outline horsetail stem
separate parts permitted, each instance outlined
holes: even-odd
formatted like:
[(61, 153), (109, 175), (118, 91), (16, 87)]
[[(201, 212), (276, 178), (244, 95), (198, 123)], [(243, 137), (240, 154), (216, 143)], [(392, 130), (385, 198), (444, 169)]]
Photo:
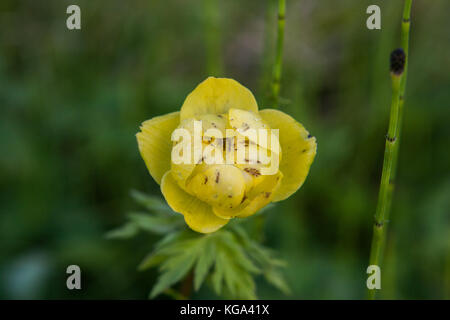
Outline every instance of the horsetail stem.
[[(384, 246), (385, 238), (385, 223), (388, 217), (389, 192), (394, 150), (398, 144), (397, 137), (398, 131), (400, 84), (404, 69), (405, 55), (403, 49), (395, 49), (391, 55), (391, 69), (392, 95), (390, 116), (388, 132), (386, 136), (385, 150), (378, 202), (375, 215), (370, 261), (369, 265), (375, 265), (379, 266)], [(374, 300), (375, 294), (375, 289), (369, 289), (369, 298)]]
[[(279, 109), (279, 96), (281, 79), (282, 69), (283, 47), (284, 39), (285, 17), (285, 0), (278, 0), (277, 30), (277, 34), (276, 53), (273, 69), (271, 88), (272, 88), (272, 95), (274, 103), (273, 106), (275, 109)], [(263, 242), (264, 236), (264, 229), (266, 217), (265, 215), (259, 215), (259, 218), (257, 218), (256, 231), (256, 235), (259, 241)]]
[(206, 70), (208, 76), (214, 76), (218, 77), (223, 76), (223, 59), (221, 53), (222, 49), (221, 46), (220, 13), (219, 2), (216, 0), (203, 0), (205, 22), (206, 52)]
[(278, 0), (278, 19), (277, 33), (276, 54), (274, 66), (273, 70), (272, 87), (272, 93), (274, 101), (274, 108), (279, 108), (279, 97), (282, 68), (283, 48), (284, 38), (285, 16), (285, 0)]
[[(407, 78), (408, 65), (409, 55), (409, 43), (410, 21), (411, 10), (412, 0), (406, 0), (404, 7), (401, 28), (401, 46), (405, 53), (406, 58), (403, 76), (402, 75), (400, 86), (399, 116), (398, 129), (398, 141), (401, 137), (403, 118), (403, 111), (405, 95), (405, 91)], [(397, 143), (397, 146), (394, 151), (393, 169), (392, 171), (391, 182), (389, 190), (389, 204), (388, 209), (389, 211), (395, 186), (396, 173), (397, 173), (398, 152), (399, 148)]]
[[(402, 21), (401, 43), (402, 49), (395, 50), (391, 55), (391, 61), (392, 97), (390, 119), (388, 133), (386, 137), (386, 143), (382, 174), (378, 201), (373, 229), (373, 235), (369, 265), (380, 265), (380, 261), (382, 257), (385, 243), (386, 233), (385, 223), (389, 218), (394, 186), (398, 156), (399, 140), (401, 132), (403, 113), (404, 97), (406, 85), (406, 81), (408, 62), (409, 36), (410, 24), (410, 15), (412, 0), (405, 0)], [(368, 295), (369, 299), (374, 299), (376, 290), (369, 290)]]

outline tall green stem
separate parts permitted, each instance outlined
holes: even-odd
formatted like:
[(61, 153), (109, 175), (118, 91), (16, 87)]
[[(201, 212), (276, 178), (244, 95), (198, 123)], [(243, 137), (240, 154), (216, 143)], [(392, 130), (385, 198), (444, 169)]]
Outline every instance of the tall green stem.
[[(380, 188), (378, 201), (373, 229), (373, 234), (370, 261), (370, 265), (380, 265), (380, 258), (381, 258), (384, 245), (386, 224), (385, 223), (388, 217), (388, 207), (389, 201), (388, 197), (389, 193), (389, 187), (392, 170), (393, 158), (393, 154), (397, 144), (397, 131), (399, 108), (400, 82), (400, 76), (392, 74), (392, 89), (393, 91), (391, 104), (391, 108), (388, 132), (386, 136), (385, 150)], [(375, 290), (369, 290), (369, 298), (374, 298)]]
[(281, 79), (282, 69), (283, 47), (284, 39), (285, 17), (285, 0), (278, 0), (278, 19), (277, 36), (276, 53), (275, 62), (273, 70), (272, 87), (272, 93), (274, 101), (274, 108), (279, 108), (279, 96)]
[(206, 42), (206, 69), (208, 76), (217, 76), (215, 77), (223, 76), (223, 61), (221, 53), (222, 52), (221, 47), (220, 20), (220, 11), (219, 4), (217, 0), (203, 0), (205, 22)]
[[(412, 0), (406, 0), (404, 7), (401, 28), (401, 46), (405, 53), (406, 58), (405, 63), (405, 67), (403, 75), (401, 79), (400, 88), (399, 115), (398, 132), (398, 136), (397, 140), (400, 140), (401, 136), (403, 120), (403, 114), (406, 84), (407, 80), (408, 65), (409, 59), (409, 45), (410, 23)], [(394, 190), (397, 170), (398, 154), (398, 146), (394, 151), (394, 155), (392, 175), (389, 188), (389, 201), (388, 210), (390, 211), (391, 204)]]
[[(277, 32), (276, 54), (273, 69), (271, 88), (272, 90), (272, 95), (274, 102), (273, 107), (277, 109), (279, 108), (279, 96), (281, 79), (282, 69), (283, 47), (284, 39), (285, 17), (285, 0), (278, 0)], [(256, 221), (256, 229), (259, 236), (258, 237), (260, 241), (264, 241), (264, 227), (266, 219), (266, 215), (260, 215)]]
[[(403, 112), (404, 96), (406, 85), (406, 76), (408, 60), (409, 35), (410, 23), (410, 13), (412, 0), (405, 0), (402, 23), (402, 38), (401, 42), (404, 53), (404, 66), (401, 73), (391, 72), (393, 95), (392, 96), (391, 109), (388, 133), (386, 137), (386, 144), (378, 202), (375, 217), (370, 258), (369, 264), (380, 266), (383, 254), (386, 236), (386, 227), (385, 223), (389, 218), (391, 204), (394, 187), (394, 181), (396, 174), (397, 161), (398, 157), (399, 139), (402, 124)], [(373, 289), (368, 291), (368, 295), (369, 299), (374, 299), (376, 290)]]

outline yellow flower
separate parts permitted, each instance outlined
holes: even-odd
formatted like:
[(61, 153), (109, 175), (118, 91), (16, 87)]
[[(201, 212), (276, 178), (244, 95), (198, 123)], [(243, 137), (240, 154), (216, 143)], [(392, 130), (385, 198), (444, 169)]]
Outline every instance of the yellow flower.
[[(253, 94), (235, 80), (210, 77), (201, 83), (188, 95), (179, 112), (175, 112), (153, 118), (142, 123), (137, 138), (140, 152), (152, 177), (161, 187), (161, 191), (170, 207), (175, 211), (182, 214), (189, 227), (197, 232), (206, 233), (214, 232), (228, 223), (230, 219), (236, 217), (241, 218), (250, 216), (271, 202), (284, 200), (298, 190), (305, 180), (316, 153), (316, 141), (301, 124), (285, 113), (272, 109), (259, 110)], [(177, 129), (186, 129), (195, 142), (194, 126), (201, 121), (201, 150), (210, 149), (209, 155), (218, 154), (226, 158), (229, 153), (235, 151), (239, 154), (244, 154), (244, 162), (239, 162), (234, 154), (229, 158), (232, 162), (220, 163), (208, 162), (204, 153), (200, 153), (201, 158), (195, 160), (192, 151), (188, 157), (191, 161), (180, 163), (173, 160), (174, 150), (180, 146), (173, 141), (172, 133)], [(255, 145), (258, 152), (263, 150), (273, 163), (280, 164), (274, 171), (267, 171), (268, 165), (264, 162), (249, 160), (248, 145)], [(256, 140), (242, 138), (245, 130), (250, 129), (267, 129), (273, 145), (263, 144)], [(215, 129), (227, 137), (230, 131), (233, 136), (229, 144), (228, 138), (222, 140), (208, 134), (208, 129)], [(278, 139), (269, 133), (278, 129)], [(279, 142), (280, 149), (271, 149)], [(262, 174), (264, 169), (270, 174)], [(196, 148), (191, 140), (192, 147)]]

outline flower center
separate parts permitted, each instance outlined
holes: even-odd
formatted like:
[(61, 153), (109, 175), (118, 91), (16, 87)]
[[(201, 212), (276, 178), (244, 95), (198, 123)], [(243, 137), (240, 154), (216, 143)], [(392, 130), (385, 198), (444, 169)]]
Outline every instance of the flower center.
[[(276, 174), (281, 155), (278, 138), (264, 121), (256, 114), (238, 109), (230, 109), (229, 114), (214, 115), (210, 114), (201, 116), (196, 119), (189, 119), (182, 122), (177, 130), (182, 129), (184, 133), (178, 133), (172, 135), (172, 140), (175, 140), (172, 152), (172, 172), (179, 185), (186, 191), (219, 210), (225, 218), (232, 218), (237, 210), (248, 204), (253, 190), (259, 185), (265, 181), (268, 176)], [(270, 193), (271, 189), (265, 192)]]

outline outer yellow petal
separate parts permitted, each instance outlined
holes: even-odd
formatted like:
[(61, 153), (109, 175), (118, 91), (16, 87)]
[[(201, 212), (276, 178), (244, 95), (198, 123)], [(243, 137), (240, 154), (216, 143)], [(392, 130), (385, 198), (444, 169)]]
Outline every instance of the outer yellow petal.
[(174, 112), (162, 116), (158, 116), (143, 122), (140, 128), (141, 132), (137, 133), (136, 135), (140, 152), (151, 175), (159, 185), (163, 176), (166, 172), (170, 170), (171, 162), (171, 152), (172, 146), (171, 135), (174, 129), (176, 129), (179, 124), (179, 112)]
[(239, 218), (244, 218), (252, 215), (273, 201), (274, 196), (277, 190), (281, 185), (284, 178), (282, 173), (278, 172), (277, 174), (265, 177), (264, 181), (257, 186), (255, 188), (251, 193), (252, 193), (250, 202), (238, 215)]
[(161, 190), (169, 206), (175, 211), (183, 214), (185, 220), (189, 227), (195, 231), (203, 233), (208, 233), (215, 232), (223, 226), (228, 223), (228, 220), (217, 217), (213, 212), (211, 206), (190, 195), (180, 188), (169, 170), (163, 177), (161, 183)]
[(187, 190), (185, 185), (186, 181), (190, 176), (195, 168), (197, 163), (199, 159), (194, 159), (194, 136), (193, 138), (194, 130), (194, 123), (195, 119), (189, 119), (180, 122), (177, 128), (182, 129), (186, 129), (190, 134), (190, 144), (181, 137), (181, 141), (174, 142), (174, 146), (171, 152), (177, 152), (177, 147), (183, 148), (184, 147), (190, 147), (190, 151), (186, 151), (188, 153), (183, 155), (188, 157), (188, 163), (181, 162), (177, 164), (171, 161), (171, 171), (173, 176), (176, 180), (182, 189)]
[(252, 111), (256, 113), (258, 110), (257, 103), (252, 93), (246, 88), (233, 79), (209, 77), (195, 88), (188, 96), (184, 102), (180, 112), (180, 116), (181, 120), (197, 117), (204, 114), (220, 114), (227, 113), (230, 108), (237, 108)]
[(279, 129), (279, 139), (283, 155), (280, 165), (280, 171), (285, 175), (279, 188), (274, 193), (273, 201), (280, 201), (286, 199), (300, 188), (307, 176), (311, 165), (316, 154), (316, 150), (317, 146), (315, 137), (310, 136), (308, 132), (303, 126), (290, 116), (280, 111), (272, 109), (267, 109), (260, 111), (261, 117), (274, 129)]

